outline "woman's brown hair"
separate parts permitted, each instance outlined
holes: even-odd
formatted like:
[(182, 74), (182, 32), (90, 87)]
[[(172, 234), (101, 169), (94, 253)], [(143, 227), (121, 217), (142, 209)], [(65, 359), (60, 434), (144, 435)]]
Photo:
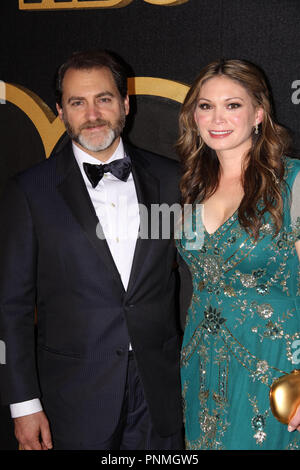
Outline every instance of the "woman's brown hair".
[(202, 85), (211, 78), (218, 76), (224, 76), (237, 82), (245, 88), (249, 94), (255, 107), (260, 107), (264, 111), (258, 134), (253, 133), (252, 145), (244, 161), (242, 180), (244, 195), (238, 210), (239, 223), (256, 239), (259, 234), (259, 230), (264, 221), (264, 214), (270, 213), (275, 229), (275, 234), (279, 231), (282, 223), (283, 203), (281, 192), (285, 169), (283, 156), (288, 149), (290, 140), (287, 131), (273, 120), (271, 102), (268, 87), (263, 72), (257, 67), (247, 61), (239, 60), (221, 60), (209, 64), (201, 72), (191, 87), (186, 97), (181, 110), (179, 120), (179, 138), (177, 142), (177, 149), (183, 165), (183, 173), (180, 185), (183, 204), (201, 203), (215, 192), (218, 186), (220, 174), (219, 161), (215, 151), (207, 147), (199, 135), (194, 117), (194, 113)]

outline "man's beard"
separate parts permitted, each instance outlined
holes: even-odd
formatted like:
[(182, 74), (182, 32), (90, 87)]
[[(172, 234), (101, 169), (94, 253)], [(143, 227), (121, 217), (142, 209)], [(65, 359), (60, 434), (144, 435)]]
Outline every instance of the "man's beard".
[[(79, 129), (77, 133), (64, 116), (63, 118), (64, 123), (68, 134), (71, 139), (75, 142), (79, 144), (85, 149), (89, 151), (95, 152), (99, 152), (105, 150), (111, 146), (120, 135), (125, 125), (125, 121), (126, 117), (125, 112), (123, 108), (121, 108), (120, 117), (114, 128), (110, 122), (99, 118), (94, 121), (86, 121)], [(101, 132), (103, 135), (101, 143), (97, 144), (93, 144), (88, 137), (86, 137), (82, 134), (82, 130), (95, 127), (97, 126), (107, 126)]]

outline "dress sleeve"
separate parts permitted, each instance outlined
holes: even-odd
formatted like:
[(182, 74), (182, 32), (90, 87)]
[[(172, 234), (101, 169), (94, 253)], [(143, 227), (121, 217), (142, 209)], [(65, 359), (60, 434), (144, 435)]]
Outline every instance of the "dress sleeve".
[(291, 223), (293, 228), (294, 236), (295, 234), (295, 239), (299, 240), (300, 238), (300, 171), (299, 171), (296, 176), (292, 187), (291, 196)]

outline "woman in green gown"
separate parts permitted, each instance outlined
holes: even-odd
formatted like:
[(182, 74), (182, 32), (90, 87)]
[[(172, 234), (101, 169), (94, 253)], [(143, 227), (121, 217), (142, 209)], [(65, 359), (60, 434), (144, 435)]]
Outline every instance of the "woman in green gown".
[[(183, 204), (192, 210), (186, 212), (183, 219), (184, 233), (177, 246), (192, 275), (193, 293), (187, 315), (182, 350), (182, 387), (187, 449), (300, 449), (300, 405), (289, 426), (289, 430), (272, 415), (269, 402), (269, 387), (276, 378), (295, 369), (300, 362), (300, 275), (299, 271), (300, 239), (300, 161), (284, 156), (289, 142), (286, 131), (273, 121), (268, 90), (262, 71), (246, 61), (230, 60), (211, 63), (203, 70), (188, 92), (180, 114), (180, 133), (178, 149), (183, 165), (181, 187)], [(191, 222), (193, 231), (187, 235)]]

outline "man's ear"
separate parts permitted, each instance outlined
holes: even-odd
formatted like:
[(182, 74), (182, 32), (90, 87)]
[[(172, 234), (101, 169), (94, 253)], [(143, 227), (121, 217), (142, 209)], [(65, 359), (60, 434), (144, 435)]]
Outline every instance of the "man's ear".
[(63, 110), (58, 103), (56, 103), (56, 107), (58, 114), (58, 115), (62, 122), (63, 120)]
[(130, 107), (129, 101), (129, 97), (127, 94), (124, 100), (124, 106), (126, 117), (129, 113)]

